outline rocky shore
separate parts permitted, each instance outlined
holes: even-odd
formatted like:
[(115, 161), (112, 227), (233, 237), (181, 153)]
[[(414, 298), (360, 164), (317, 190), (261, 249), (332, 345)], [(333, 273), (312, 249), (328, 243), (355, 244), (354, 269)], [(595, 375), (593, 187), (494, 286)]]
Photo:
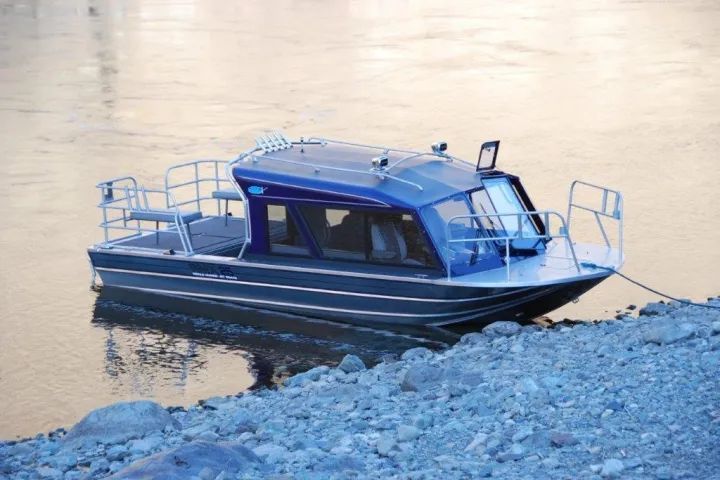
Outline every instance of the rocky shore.
[[(637, 317), (621, 314), (617, 320), (542, 328), (501, 321), (463, 337), (458, 344), (440, 353), (417, 347), (368, 369), (358, 357), (347, 355), (337, 368), (319, 367), (287, 379), (280, 389), (249, 392), (226, 398), (211, 398), (189, 409), (163, 408), (150, 401), (118, 403), (92, 412), (67, 432), (63, 429), (21, 441), (0, 442), (0, 479), (168, 478), (229, 479), (340, 479), (353, 478), (442, 479), (484, 478), (523, 479), (564, 478), (705, 479), (720, 478), (720, 309), (658, 303), (645, 306)], [(708, 302), (720, 307), (720, 298)]]

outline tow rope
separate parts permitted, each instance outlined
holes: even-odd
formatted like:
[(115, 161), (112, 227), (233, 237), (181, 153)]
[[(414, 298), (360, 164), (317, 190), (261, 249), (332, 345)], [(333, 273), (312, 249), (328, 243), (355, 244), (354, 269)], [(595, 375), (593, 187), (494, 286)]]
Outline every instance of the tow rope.
[(593, 268), (606, 270), (614, 273), (628, 281), (644, 289), (660, 296), (677, 302), (683, 304), (714, 309), (720, 309), (720, 306), (697, 303), (690, 301), (681, 299), (668, 295), (650, 287), (629, 277), (628, 276), (613, 268), (595, 264), (588, 262), (581, 262), (580, 265), (587, 268)]

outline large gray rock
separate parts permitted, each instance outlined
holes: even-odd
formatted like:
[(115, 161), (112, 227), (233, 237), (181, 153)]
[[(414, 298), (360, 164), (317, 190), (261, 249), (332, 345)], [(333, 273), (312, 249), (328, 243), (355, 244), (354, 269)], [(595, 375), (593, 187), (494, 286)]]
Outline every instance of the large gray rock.
[(671, 320), (665, 320), (650, 326), (644, 333), (643, 338), (647, 343), (654, 343), (662, 345), (670, 344), (694, 335), (696, 330), (693, 324), (687, 323), (681, 323)]
[(482, 333), (492, 338), (501, 337), (503, 336), (506, 337), (512, 336), (518, 334), (521, 330), (521, 325), (515, 322), (511, 321), (498, 321), (488, 325), (482, 329)]
[(316, 367), (307, 371), (293, 376), (286, 379), (284, 383), (286, 387), (301, 387), (313, 382), (318, 381), (321, 377), (329, 372), (329, 366), (322, 366)]
[(202, 441), (196, 441), (157, 454), (134, 463), (108, 478), (116, 480), (125, 480), (159, 478), (166, 480), (182, 480), (196, 476), (200, 476), (201, 471), (212, 471), (218, 474), (224, 471), (227, 478), (234, 478), (235, 474), (245, 471), (249, 465), (260, 462), (259, 458), (250, 450), (236, 442), (214, 443)]
[(364, 362), (358, 357), (354, 355), (348, 354), (343, 359), (339, 365), (338, 368), (344, 372), (349, 373), (358, 372), (366, 369)]
[(648, 316), (661, 315), (667, 313), (673, 309), (666, 304), (657, 302), (656, 304), (652, 302), (648, 304), (639, 310), (639, 315), (644, 316)]
[(413, 391), (417, 392), (429, 389), (437, 385), (441, 380), (443, 376), (443, 370), (437, 367), (421, 364), (412, 365), (405, 373), (400, 384), (402, 392)]
[(181, 425), (168, 412), (157, 403), (150, 401), (134, 401), (130, 402), (121, 402), (95, 410), (87, 415), (69, 431), (62, 441), (66, 448), (94, 442), (101, 442), (106, 444), (123, 443), (131, 439), (139, 438), (153, 432), (160, 431), (166, 428), (179, 429)]

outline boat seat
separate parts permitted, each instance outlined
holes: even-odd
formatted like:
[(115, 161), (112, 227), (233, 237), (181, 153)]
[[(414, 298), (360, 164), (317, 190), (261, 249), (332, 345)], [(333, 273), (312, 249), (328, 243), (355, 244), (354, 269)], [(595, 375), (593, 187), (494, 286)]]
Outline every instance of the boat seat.
[[(151, 221), (167, 223), (174, 223), (176, 218), (176, 211), (167, 209), (154, 209), (150, 210), (130, 210), (130, 220)], [(182, 221), (186, 225), (203, 217), (202, 213), (198, 211), (186, 212), (180, 211), (179, 216)]]
[(232, 188), (226, 189), (216, 190), (212, 192), (212, 198), (216, 199), (225, 200), (242, 201), (242, 198), (236, 189)]
[(229, 188), (227, 189), (216, 190), (212, 192), (212, 198), (220, 200), (225, 200), (225, 224), (227, 227), (228, 221), (228, 201), (241, 201), (243, 200), (241, 196), (235, 188)]

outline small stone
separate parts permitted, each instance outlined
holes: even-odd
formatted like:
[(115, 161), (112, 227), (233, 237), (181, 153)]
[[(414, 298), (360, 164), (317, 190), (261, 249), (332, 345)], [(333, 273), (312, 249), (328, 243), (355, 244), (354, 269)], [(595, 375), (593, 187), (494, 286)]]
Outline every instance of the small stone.
[(650, 316), (661, 315), (669, 312), (671, 309), (669, 306), (663, 303), (657, 303), (651, 302), (644, 307), (640, 309), (639, 314), (641, 316)]
[(711, 327), (711, 331), (713, 335), (715, 335), (720, 334), (720, 321), (716, 321), (712, 323)]
[(400, 425), (398, 428), (398, 440), (401, 442), (407, 442), (415, 439), (419, 437), (423, 432), (418, 428), (413, 426), (407, 425)]
[(358, 357), (354, 355), (348, 354), (343, 359), (339, 365), (338, 368), (344, 372), (349, 373), (358, 372), (366, 369), (364, 362)]
[(53, 479), (51, 480), (60, 479), (63, 477), (63, 472), (58, 469), (44, 466), (37, 469), (36, 472), (40, 478), (47, 479)]
[(561, 448), (563, 447), (576, 445), (580, 442), (570, 433), (564, 432), (551, 432), (550, 437), (550, 441), (553, 446)]
[(518, 323), (510, 321), (498, 321), (488, 325), (482, 329), (483, 334), (487, 336), (492, 338), (503, 337), (507, 337), (512, 336), (517, 334), (521, 331), (521, 327)]
[(424, 347), (418, 347), (407, 350), (401, 356), (401, 360), (406, 361), (426, 360), (432, 357), (433, 355), (432, 351)]
[(600, 472), (601, 476), (605, 478), (618, 478), (624, 469), (624, 466), (621, 460), (612, 458), (607, 460), (603, 463), (602, 468)]
[(486, 433), (482, 432), (478, 432), (470, 443), (466, 446), (465, 451), (471, 451), (475, 450), (479, 447), (485, 445), (489, 437)]
[(520, 444), (514, 443), (508, 451), (500, 453), (497, 457), (497, 460), (501, 462), (513, 461), (518, 460), (524, 457), (526, 452), (525, 448)]
[(131, 454), (137, 454), (144, 455), (150, 452), (162, 444), (162, 438), (158, 437), (148, 437), (146, 438), (133, 440), (128, 443), (128, 449)]
[(128, 455), (128, 450), (126, 446), (121, 444), (111, 446), (107, 451), (106, 449), (106, 458), (111, 461), (121, 460)]
[(463, 335), (460, 340), (458, 344), (465, 345), (474, 345), (486, 342), (488, 337), (479, 332), (472, 332)]
[(438, 384), (441, 381), (443, 372), (440, 368), (421, 364), (414, 364), (406, 372), (401, 382), (401, 390), (405, 392), (410, 391), (423, 391), (431, 388)]
[(528, 437), (533, 433), (533, 429), (529, 427), (521, 427), (512, 437), (512, 441), (515, 442), (520, 442), (524, 440)]
[(388, 456), (393, 449), (396, 445), (395, 440), (387, 436), (382, 435), (377, 441), (376, 446), (377, 451), (380, 456)]

